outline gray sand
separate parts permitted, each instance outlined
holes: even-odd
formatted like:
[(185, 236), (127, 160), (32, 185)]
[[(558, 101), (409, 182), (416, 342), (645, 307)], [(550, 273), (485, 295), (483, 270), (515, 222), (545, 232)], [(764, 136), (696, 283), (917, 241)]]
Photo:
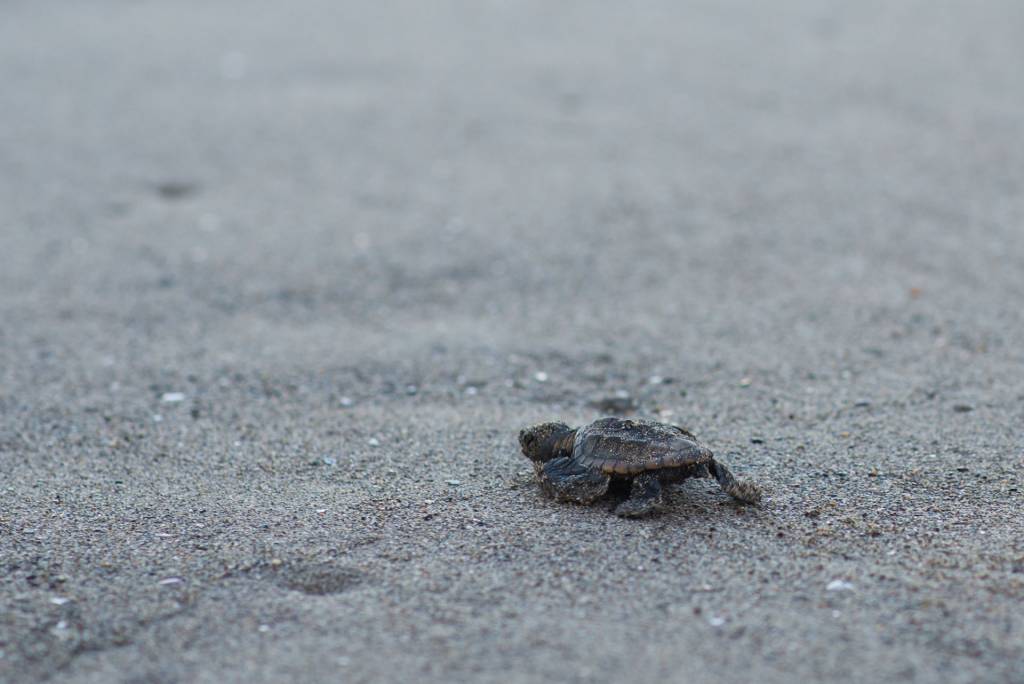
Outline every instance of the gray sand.
[[(4, 682), (547, 681), (557, 682), (1024, 681), (1024, 236), (1024, 6), (1019, 2), (648, 2), (640, 12), (620, 3), (519, 1), (92, 2), (10, 0), (0, 7), (0, 676)], [(514, 440), (520, 426), (544, 419), (591, 421), (618, 391), (631, 395), (641, 416), (662, 416), (696, 431), (738, 475), (761, 481), (769, 495), (759, 510), (735, 506), (707, 479), (682, 485), (661, 516), (637, 521), (543, 499)]]

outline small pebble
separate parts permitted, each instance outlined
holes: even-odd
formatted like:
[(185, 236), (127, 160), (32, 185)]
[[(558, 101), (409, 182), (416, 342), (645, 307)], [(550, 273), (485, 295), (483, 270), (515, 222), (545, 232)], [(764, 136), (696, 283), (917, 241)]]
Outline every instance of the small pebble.
[(265, 633), (270, 631), (270, 626), (266, 624), (262, 624), (258, 626), (258, 631), (262, 633)]
[(185, 397), (184, 393), (178, 392), (167, 392), (162, 395), (161, 401), (165, 403), (175, 403), (184, 401)]
[(973, 411), (973, 406), (965, 404), (957, 404), (953, 406), (954, 412), (960, 413), (964, 413)]
[(50, 603), (56, 605), (63, 605), (69, 602), (70, 599), (63, 597), (50, 597)]
[(346, 396), (342, 396), (339, 402), (341, 406), (347, 408), (353, 406), (354, 402), (353, 398)]
[(745, 377), (740, 379), (739, 384), (742, 387), (746, 387), (751, 386), (752, 382), (751, 378), (747, 377)]
[(184, 580), (180, 577), (169, 577), (159, 580), (158, 583), (160, 585), (170, 585), (182, 583)]
[(322, 457), (323, 464), (329, 466), (333, 466), (337, 464), (337, 459), (329, 456)]
[(367, 442), (369, 446), (376, 447), (380, 445), (379, 439), (375, 438), (370, 438)]
[(853, 584), (837, 578), (829, 583), (826, 588), (827, 591), (851, 591), (855, 588)]
[(547, 381), (549, 376), (546, 372), (541, 371), (536, 373), (534, 377), (537, 381), (542, 383)]
[(448, 485), (455, 486), (461, 485), (461, 481), (460, 480), (456, 480), (452, 479), (454, 480), (448, 480), (447, 483)]
[(719, 627), (724, 625), (726, 621), (724, 618), (717, 616), (712, 616), (708, 618), (708, 622), (711, 626), (715, 627)]

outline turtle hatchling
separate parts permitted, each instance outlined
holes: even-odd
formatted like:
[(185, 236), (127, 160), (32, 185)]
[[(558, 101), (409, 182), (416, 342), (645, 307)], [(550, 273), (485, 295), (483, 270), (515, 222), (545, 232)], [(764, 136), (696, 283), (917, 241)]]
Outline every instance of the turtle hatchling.
[(737, 480), (727, 467), (715, 460), (711, 451), (699, 442), (693, 434), (682, 428), (642, 419), (603, 418), (583, 427), (574, 429), (560, 422), (544, 423), (522, 430), (519, 439), (523, 454), (531, 460), (541, 487), (556, 500), (590, 504), (606, 494), (613, 485), (629, 486), (629, 496), (615, 508), (615, 514), (625, 517), (639, 517), (654, 512), (663, 504), (663, 486), (692, 477), (714, 477), (724, 491), (740, 502), (754, 504), (760, 501), (761, 489), (753, 483)]

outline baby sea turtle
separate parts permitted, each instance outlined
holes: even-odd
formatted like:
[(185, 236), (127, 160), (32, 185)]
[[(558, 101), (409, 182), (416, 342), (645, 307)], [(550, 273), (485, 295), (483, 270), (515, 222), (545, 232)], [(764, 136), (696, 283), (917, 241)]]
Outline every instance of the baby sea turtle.
[(662, 504), (662, 486), (692, 477), (714, 477), (725, 492), (741, 502), (755, 504), (761, 500), (760, 488), (750, 482), (738, 481), (724, 465), (714, 460), (712, 452), (700, 443), (692, 433), (679, 427), (641, 419), (604, 418), (576, 430), (560, 422), (540, 424), (520, 431), (519, 439), (523, 454), (531, 460), (542, 488), (557, 500), (589, 504), (606, 494), (612, 482), (629, 483), (629, 497), (615, 508), (615, 514), (626, 517), (638, 517), (653, 512)]

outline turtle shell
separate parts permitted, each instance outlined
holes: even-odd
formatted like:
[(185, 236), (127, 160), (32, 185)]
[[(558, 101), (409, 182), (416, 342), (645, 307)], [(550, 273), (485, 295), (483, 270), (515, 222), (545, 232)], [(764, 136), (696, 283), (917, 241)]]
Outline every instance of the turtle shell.
[(573, 443), (573, 459), (583, 465), (597, 469), (609, 475), (634, 475), (647, 471), (684, 467), (711, 462), (713, 453), (697, 441), (696, 437), (683, 429), (653, 421), (637, 419), (605, 418), (578, 429)]

